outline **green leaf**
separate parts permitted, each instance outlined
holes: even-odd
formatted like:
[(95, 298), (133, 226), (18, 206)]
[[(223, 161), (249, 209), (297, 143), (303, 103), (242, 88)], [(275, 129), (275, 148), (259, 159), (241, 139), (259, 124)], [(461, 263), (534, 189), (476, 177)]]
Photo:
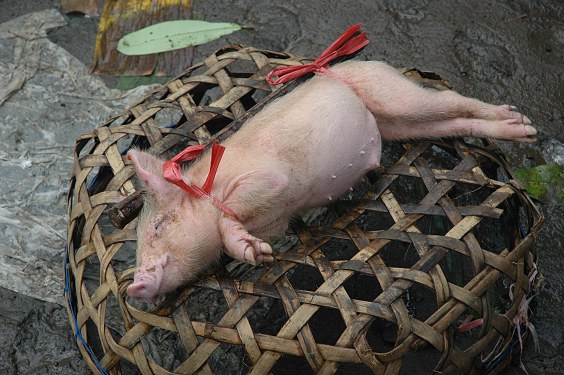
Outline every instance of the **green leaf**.
[(203, 44), (241, 29), (240, 25), (233, 23), (228, 23), (210, 22), (198, 20), (177, 20), (175, 21), (167, 21), (149, 26), (126, 35), (120, 39), (117, 47), (118, 51), (126, 55), (144, 55), (174, 50)]
[(557, 200), (559, 204), (564, 204), (564, 171), (562, 167), (557, 164), (546, 164), (528, 168), (524, 168), (515, 170), (516, 174), (523, 184), (523, 185), (530, 195), (535, 198), (545, 200), (552, 196)]

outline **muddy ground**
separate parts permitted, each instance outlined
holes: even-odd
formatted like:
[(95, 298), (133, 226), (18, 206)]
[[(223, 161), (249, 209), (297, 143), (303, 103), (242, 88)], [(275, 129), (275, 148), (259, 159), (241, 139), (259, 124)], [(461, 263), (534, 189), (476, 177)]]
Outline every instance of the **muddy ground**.
[[(513, 166), (529, 166), (554, 162), (564, 165), (564, 136), (562, 131), (564, 116), (564, 1), (480, 1), (476, 0), (440, 1), (413, 0), (293, 1), (216, 0), (212, 2), (195, 1), (195, 13), (201, 18), (212, 21), (232, 21), (251, 27), (196, 49), (196, 61), (223, 45), (236, 42), (274, 50), (286, 50), (306, 56), (316, 56), (343, 30), (353, 23), (362, 22), (372, 42), (362, 54), (366, 58), (386, 61), (396, 66), (415, 66), (447, 76), (457, 91), (490, 102), (515, 104), (530, 117), (541, 132), (538, 144), (530, 146), (501, 143)], [(3, 289), (0, 293), (0, 374), (77, 374), (89, 372), (82, 362), (68, 324), (65, 307), (40, 301)], [(535, 354), (531, 343), (527, 344), (523, 360), (530, 374), (564, 374), (564, 331), (562, 324), (562, 301), (564, 297), (563, 254), (563, 209), (553, 198), (538, 203), (547, 220), (538, 239), (539, 267), (546, 281), (538, 297), (538, 307), (535, 325), (539, 335), (541, 351)], [(68, 25), (51, 32), (48, 37), (91, 66), (97, 20), (79, 15), (66, 16)], [(0, 23), (30, 12), (58, 6), (58, 1), (0, 0)], [(506, 373), (520, 373), (515, 365)], [(116, 81), (108, 77), (106, 81), (110, 86)], [(70, 146), (75, 139), (67, 139)]]

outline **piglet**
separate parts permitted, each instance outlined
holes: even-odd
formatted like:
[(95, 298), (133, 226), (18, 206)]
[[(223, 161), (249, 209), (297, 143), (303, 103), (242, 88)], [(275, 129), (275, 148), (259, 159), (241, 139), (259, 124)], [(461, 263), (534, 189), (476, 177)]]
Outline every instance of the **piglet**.
[[(206, 199), (195, 199), (164, 179), (162, 169), (164, 161), (145, 152), (132, 150), (128, 153), (147, 192), (144, 207), (138, 222), (137, 268), (133, 283), (126, 290), (131, 297), (153, 303), (157, 297), (189, 282), (218, 259), (222, 251), (239, 260), (255, 264), (273, 261), (272, 249), (268, 242), (286, 231), (290, 216), (309, 208), (327, 204), (337, 199), (354, 185), (369, 171), (379, 167), (382, 145), (381, 140), (399, 140), (429, 138), (474, 136), (529, 143), (535, 142), (536, 131), (528, 118), (509, 105), (492, 105), (448, 91), (438, 91), (422, 88), (406, 78), (395, 69), (381, 62), (351, 61), (334, 66), (328, 74), (318, 74), (288, 94), (268, 105), (223, 144), (225, 151), (210, 194), (226, 205), (235, 215), (227, 215)], [(185, 182), (202, 186), (210, 167), (210, 153), (205, 153), (181, 174)]]

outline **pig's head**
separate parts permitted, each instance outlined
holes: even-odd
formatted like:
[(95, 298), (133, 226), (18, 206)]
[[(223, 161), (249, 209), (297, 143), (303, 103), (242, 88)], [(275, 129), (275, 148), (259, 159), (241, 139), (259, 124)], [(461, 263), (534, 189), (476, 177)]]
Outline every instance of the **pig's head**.
[(208, 202), (195, 199), (189, 196), (181, 189), (165, 180), (162, 173), (163, 161), (145, 152), (130, 150), (127, 157), (134, 162), (137, 173), (145, 188), (144, 206), (137, 225), (137, 267), (133, 283), (127, 288), (127, 292), (131, 297), (148, 302), (153, 302), (159, 296), (171, 291), (193, 279), (200, 272), (216, 260), (221, 248), (221, 241), (217, 227), (218, 211)]

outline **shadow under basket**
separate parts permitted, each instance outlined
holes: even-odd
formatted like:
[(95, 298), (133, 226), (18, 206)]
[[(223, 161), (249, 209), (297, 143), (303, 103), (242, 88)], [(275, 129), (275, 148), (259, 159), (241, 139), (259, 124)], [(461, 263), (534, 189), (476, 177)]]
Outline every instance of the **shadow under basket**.
[[(171, 156), (189, 145), (224, 139), (274, 97), (293, 88), (292, 83), (274, 91), (263, 79), (272, 68), (309, 62), (296, 56), (235, 45), (220, 50), (160, 88), (122, 114), (77, 140), (68, 198), (69, 212), (66, 275), (67, 310), (83, 357), (93, 371), (107, 374), (291, 374), (408, 374), (443, 373), (486, 374), (500, 372), (519, 351), (530, 327), (532, 301), (538, 281), (533, 241), (543, 218), (516, 180), (501, 151), (491, 142), (457, 140), (385, 145), (382, 169), (369, 175), (350, 193), (313, 219), (293, 219), (286, 241), (294, 246), (277, 254), (275, 263), (236, 273), (235, 261), (227, 260), (195, 283), (164, 297), (158, 304), (146, 305), (128, 297), (125, 290), (134, 277), (138, 196), (134, 180), (134, 168), (124, 155), (131, 146), (150, 150), (155, 154)], [(403, 72), (412, 78), (435, 87), (448, 86), (438, 76), (412, 69)], [(118, 204), (124, 217), (111, 216)]]

